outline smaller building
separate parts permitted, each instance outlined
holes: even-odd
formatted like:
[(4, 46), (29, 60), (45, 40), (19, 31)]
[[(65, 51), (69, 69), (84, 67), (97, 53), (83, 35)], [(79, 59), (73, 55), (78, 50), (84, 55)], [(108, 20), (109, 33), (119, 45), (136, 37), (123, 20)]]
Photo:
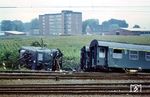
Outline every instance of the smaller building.
[(4, 36), (5, 34), (2, 32), (0, 32), (0, 36)]
[(6, 36), (15, 35), (26, 35), (26, 33), (25, 32), (13, 31), (4, 31), (4, 33)]
[(108, 33), (110, 35), (150, 35), (150, 29), (146, 29), (136, 28), (119, 28), (121, 29), (114, 30)]
[(39, 30), (40, 29), (31, 29), (29, 35), (40, 35)]

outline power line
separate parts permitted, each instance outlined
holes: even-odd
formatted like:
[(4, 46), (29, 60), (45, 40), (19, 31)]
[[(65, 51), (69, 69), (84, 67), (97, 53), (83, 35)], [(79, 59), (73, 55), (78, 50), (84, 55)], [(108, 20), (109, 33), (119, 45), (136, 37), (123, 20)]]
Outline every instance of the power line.
[(131, 8), (136, 8), (134, 7), (139, 8), (147, 8), (145, 7), (150, 8), (150, 6), (96, 6), (90, 5), (92, 6), (0, 6), (0, 8), (112, 8), (110, 7), (119, 8), (117, 7), (122, 8), (128, 7)]
[(1, 8), (18, 8), (16, 7), (0, 7)]

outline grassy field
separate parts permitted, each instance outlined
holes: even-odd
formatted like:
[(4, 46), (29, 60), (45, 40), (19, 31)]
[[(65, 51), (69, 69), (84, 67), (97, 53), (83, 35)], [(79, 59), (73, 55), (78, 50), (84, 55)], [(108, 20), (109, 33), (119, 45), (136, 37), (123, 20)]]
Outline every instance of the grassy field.
[[(20, 36), (6, 37), (0, 37), (0, 64), (2, 64), (2, 62), (6, 62), (8, 64), (5, 64), (11, 67), (11, 64), (15, 65), (17, 64), (16, 60), (17, 60), (19, 54), (18, 51), (21, 46), (24, 46), (31, 45), (31, 43), (35, 41), (39, 41), (40, 43), (41, 39), (41, 37), (46, 45), (47, 43), (47, 47), (50, 48), (58, 48), (62, 51), (64, 55), (63, 62), (63, 66), (66, 67), (75, 67), (79, 65), (80, 59), (80, 49), (85, 45), (89, 45), (90, 41), (94, 39), (102, 40), (113, 41), (123, 42), (130, 43), (143, 44), (150, 45), (150, 36), (103, 36), (98, 35), (94, 36), (48, 36), (35, 36), (31, 37), (31, 36), (26, 37), (28, 36), (22, 37), (24, 36), (18, 37)], [(9, 59), (9, 63), (8, 61)]]

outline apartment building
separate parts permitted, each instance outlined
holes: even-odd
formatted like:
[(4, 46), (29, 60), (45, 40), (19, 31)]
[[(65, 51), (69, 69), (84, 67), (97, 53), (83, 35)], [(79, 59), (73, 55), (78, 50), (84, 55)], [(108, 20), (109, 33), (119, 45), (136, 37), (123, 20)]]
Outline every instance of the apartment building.
[(76, 12), (65, 10), (60, 13), (50, 14), (39, 15), (40, 27), (40, 34), (43, 35), (60, 35), (73, 34), (71, 35), (81, 34), (82, 32), (82, 13), (80, 12)]

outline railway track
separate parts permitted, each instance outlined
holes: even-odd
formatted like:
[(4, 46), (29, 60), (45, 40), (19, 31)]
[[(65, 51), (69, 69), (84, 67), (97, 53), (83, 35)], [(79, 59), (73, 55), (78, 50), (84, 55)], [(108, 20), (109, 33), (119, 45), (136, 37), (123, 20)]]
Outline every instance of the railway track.
[[(150, 74), (148, 73), (129, 74), (121, 73), (109, 73), (89, 72), (59, 72), (39, 71), (8, 71), (2, 72), (1, 70), (0, 76), (0, 80), (4, 83), (5, 81), (9, 82), (9, 80), (14, 80), (9, 83), (4, 84), (0, 84), (0, 95), (23, 95), (21, 94), (26, 95), (26, 94), (33, 95), (50, 95), (48, 94), (55, 95), (104, 95), (150, 95)], [(31, 80), (42, 80), (40, 79), (49, 80), (53, 80), (46, 83), (40, 83), (45, 81), (32, 81), (38, 83), (31, 83), (30, 79)], [(19, 82), (14, 84), (13, 83), (14, 81)], [(108, 82), (102, 81), (100, 80), (105, 80)], [(29, 80), (29, 82), (27, 81), (25, 80)], [(24, 81), (23, 82), (23, 83), (20, 82)], [(22, 80), (17, 80), (20, 79)]]
[(150, 85), (147, 85), (147, 83), (138, 83), (138, 85), (141, 85), (141, 91), (140, 89), (137, 91), (131, 91), (131, 89), (130, 85), (137, 85), (137, 83), (110, 83), (106, 84), (106, 83), (93, 83), (88, 84), (32, 84), (14, 85), (0, 85), (0, 94), (87, 94), (103, 94), (107, 95), (114, 94), (122, 94), (141, 95), (149, 95), (150, 93)]
[(36, 72), (38, 71), (34, 72), (32, 70), (32, 73), (27, 71), (28, 72), (21, 72), (23, 71), (19, 72), (18, 71), (16, 72), (1, 72), (0, 74), (0, 78), (3, 79), (9, 79), (7, 80), (12, 79), (57, 79), (61, 80), (68, 79), (93, 79), (98, 80), (107, 79), (114, 80), (112, 79), (117, 80), (122, 80), (120, 79), (125, 80), (129, 79), (138, 80), (150, 80), (150, 74), (146, 73), (131, 74), (121, 73), (106, 73), (90, 72), (83, 73), (79, 72)]
[[(68, 74), (69, 73), (70, 75), (71, 71), (63, 71), (59, 72), (59, 71), (54, 72), (56, 71), (52, 71), (38, 70), (2, 70), (4, 71), (0, 71), (0, 73), (31, 73), (29, 74), (34, 73), (42, 73), (47, 74), (45, 73), (50, 74), (57, 74), (64, 73)], [(107, 74), (104, 72), (73, 72), (73, 74)], [(144, 75), (142, 74), (146, 75), (150, 75), (150, 73), (145, 73), (139, 72), (136, 74), (141, 75), (141, 74)], [(112, 73), (116, 73), (114, 72), (106, 72), (111, 74)], [(120, 74), (124, 74), (124, 72), (120, 72), (122, 73), (117, 73)]]

